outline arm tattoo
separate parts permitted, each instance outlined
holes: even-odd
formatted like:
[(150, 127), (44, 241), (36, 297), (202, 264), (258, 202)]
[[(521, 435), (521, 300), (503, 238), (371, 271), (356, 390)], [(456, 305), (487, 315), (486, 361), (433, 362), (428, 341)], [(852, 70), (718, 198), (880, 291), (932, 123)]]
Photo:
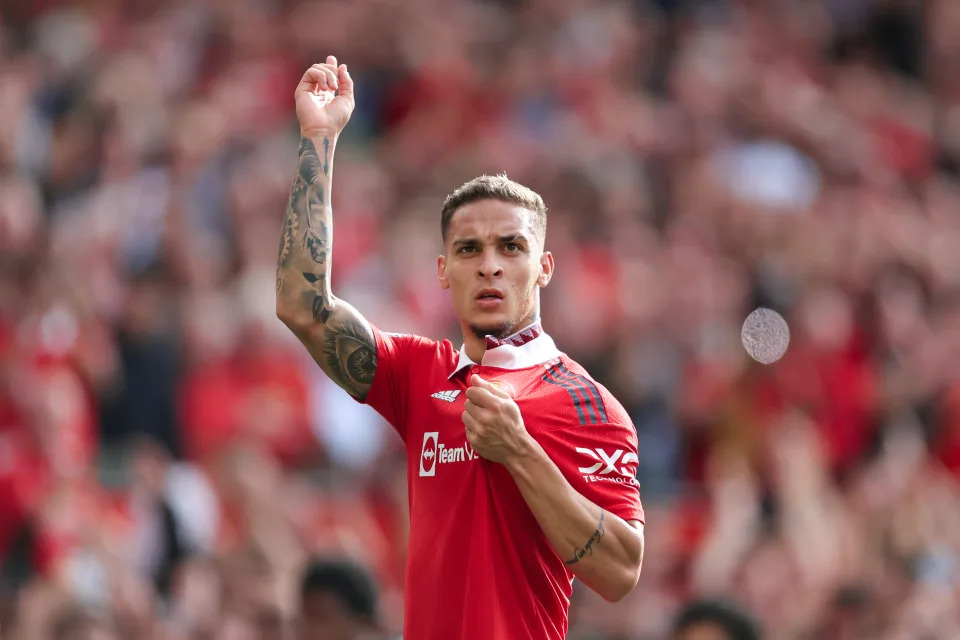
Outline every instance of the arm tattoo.
[(325, 176), (329, 176), (329, 142), (328, 138), (324, 138), (324, 157), (323, 172)]
[[(321, 172), (320, 161), (316, 147), (311, 139), (307, 138), (302, 138), (299, 148), (299, 163), (298, 172), (301, 178), (309, 184), (315, 184)], [(329, 140), (325, 137), (325, 149), (329, 144)]]
[(598, 527), (582, 548), (575, 548), (572, 558), (563, 564), (570, 565), (577, 563), (586, 555), (593, 555), (593, 544), (599, 544), (605, 534), (604, 523), (605, 512), (601, 511)]
[(306, 187), (298, 174), (292, 187), (288, 204), (283, 221), (278, 256), (278, 275), (280, 270), (289, 265), (295, 250), (295, 239), (298, 234), (300, 226), (300, 213), (303, 209), (303, 197)]
[(373, 342), (373, 337), (368, 327), (346, 318), (347, 322), (339, 323), (324, 334), (324, 351), (330, 371), (336, 371), (338, 379), (350, 382), (352, 388), (362, 388), (368, 390), (374, 376), (376, 365), (376, 346)]
[(329, 200), (331, 140), (324, 138), (322, 161), (313, 140), (302, 137), (299, 150), (299, 163), (283, 221), (278, 255), (277, 284), (278, 305), (296, 311), (298, 315), (313, 323), (311, 331), (301, 337), (316, 361), (331, 379), (355, 397), (363, 399), (368, 392), (376, 367), (376, 344), (370, 327), (357, 311), (335, 299), (330, 290), (330, 279), (332, 240), (332, 222)]
[[(329, 241), (328, 226), (324, 218), (326, 213), (324, 207), (325, 202), (324, 185), (320, 177), (320, 162), (315, 145), (309, 138), (303, 138), (300, 145), (300, 161), (298, 177), (311, 187), (306, 190), (306, 204), (301, 203), (301, 207), (305, 207), (307, 213), (305, 217), (304, 244), (309, 253), (311, 260), (319, 265), (325, 265), (327, 254), (329, 250)], [(329, 140), (325, 137), (324, 142), (325, 149), (329, 144)], [(326, 165), (322, 174), (327, 175)]]

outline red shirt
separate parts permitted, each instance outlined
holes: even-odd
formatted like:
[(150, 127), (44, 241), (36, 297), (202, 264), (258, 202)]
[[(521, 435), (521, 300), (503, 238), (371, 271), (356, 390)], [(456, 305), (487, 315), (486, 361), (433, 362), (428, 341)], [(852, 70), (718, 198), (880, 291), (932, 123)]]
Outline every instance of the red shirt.
[(551, 338), (535, 325), (501, 342), (490, 337), (481, 364), (473, 364), (462, 349), (459, 355), (449, 341), (437, 342), (415, 336), (384, 333), (374, 328), (378, 351), (377, 371), (366, 401), (394, 426), (406, 444), (411, 527), (406, 568), (404, 637), (414, 640), (485, 639), (561, 639), (565, 636), (573, 575), (547, 540), (507, 469), (476, 454), (467, 442), (462, 418), (469, 371), (505, 385), (519, 406), (526, 427), (577, 491), (604, 509), (626, 520), (645, 520), (635, 477), (638, 462), (636, 431), (622, 406), (578, 365), (557, 350)]

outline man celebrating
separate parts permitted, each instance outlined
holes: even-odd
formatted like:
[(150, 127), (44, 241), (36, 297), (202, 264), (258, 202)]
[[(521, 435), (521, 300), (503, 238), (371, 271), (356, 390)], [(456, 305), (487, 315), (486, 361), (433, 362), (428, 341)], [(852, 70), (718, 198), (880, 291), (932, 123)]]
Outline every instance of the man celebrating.
[(438, 285), (450, 291), (462, 329), (464, 343), (458, 353), (449, 342), (380, 332), (354, 308), (334, 296), (331, 288), (332, 214), (330, 198), (334, 147), (354, 108), (354, 85), (346, 66), (331, 57), (307, 70), (294, 93), (302, 137), (298, 170), (283, 223), (277, 271), (277, 314), (302, 342), (326, 374), (353, 397), (372, 406), (390, 422), (406, 443), (411, 525), (406, 575), (404, 637), (415, 640), (564, 638), (574, 575), (611, 602), (621, 599), (637, 585), (643, 557), (643, 511), (635, 478), (638, 461), (636, 432), (622, 406), (581, 367), (559, 351), (539, 323), (539, 288), (547, 286), (554, 272), (554, 257), (544, 250), (547, 210), (538, 194), (503, 177), (481, 176), (456, 190), (445, 200), (440, 221), (445, 254), (438, 258)]

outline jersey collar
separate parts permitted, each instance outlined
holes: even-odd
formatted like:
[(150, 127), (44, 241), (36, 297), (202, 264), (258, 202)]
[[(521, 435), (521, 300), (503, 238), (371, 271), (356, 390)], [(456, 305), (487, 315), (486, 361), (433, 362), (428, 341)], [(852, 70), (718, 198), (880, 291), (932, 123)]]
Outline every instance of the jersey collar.
[[(505, 338), (499, 339), (490, 335), (486, 336), (486, 349), (480, 362), (484, 366), (506, 369), (519, 369), (533, 366), (556, 358), (561, 355), (551, 337), (543, 331), (540, 323), (535, 323)], [(451, 379), (464, 369), (475, 364), (466, 353), (465, 344), (460, 349), (457, 365), (447, 379)]]

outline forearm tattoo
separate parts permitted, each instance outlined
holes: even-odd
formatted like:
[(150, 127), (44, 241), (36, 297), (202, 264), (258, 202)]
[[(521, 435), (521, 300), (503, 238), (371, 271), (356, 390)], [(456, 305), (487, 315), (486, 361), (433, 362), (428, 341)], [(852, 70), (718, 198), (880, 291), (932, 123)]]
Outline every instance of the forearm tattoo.
[(600, 543), (601, 539), (605, 536), (604, 521), (605, 512), (601, 510), (601, 513), (597, 528), (582, 548), (574, 548), (573, 558), (565, 562), (565, 565), (571, 565), (577, 563), (586, 555), (593, 555), (593, 546)]
[(355, 397), (362, 399), (366, 398), (376, 367), (376, 344), (370, 327), (355, 309), (333, 298), (330, 287), (332, 236), (332, 221), (329, 200), (331, 140), (324, 138), (322, 161), (313, 140), (303, 138), (300, 145), (298, 170), (291, 191), (282, 226), (278, 255), (276, 286), (278, 298), (289, 307), (302, 310), (305, 318), (308, 314), (315, 324), (306, 342), (311, 354), (331, 379)]

